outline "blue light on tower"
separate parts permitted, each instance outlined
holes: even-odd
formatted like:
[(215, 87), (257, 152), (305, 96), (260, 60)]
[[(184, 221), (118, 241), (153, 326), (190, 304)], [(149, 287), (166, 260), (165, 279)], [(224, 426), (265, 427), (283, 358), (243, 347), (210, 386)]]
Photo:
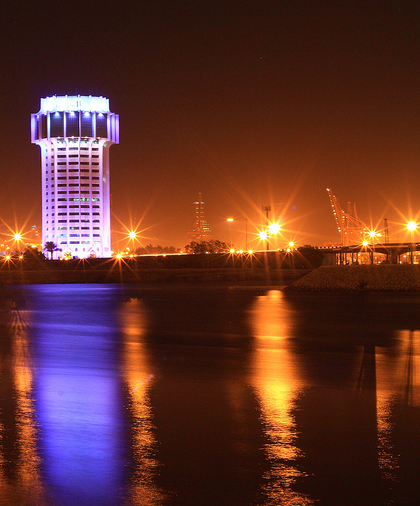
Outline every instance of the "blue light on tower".
[(119, 115), (110, 112), (108, 99), (104, 97), (80, 96), (66, 96), (43, 97), (39, 113), (31, 114), (31, 141), (41, 147), (42, 182), (42, 243), (55, 242), (61, 251), (55, 253), (56, 257), (66, 255), (82, 258), (90, 256), (103, 257), (111, 257), (109, 162), (109, 149), (111, 145), (119, 143)]

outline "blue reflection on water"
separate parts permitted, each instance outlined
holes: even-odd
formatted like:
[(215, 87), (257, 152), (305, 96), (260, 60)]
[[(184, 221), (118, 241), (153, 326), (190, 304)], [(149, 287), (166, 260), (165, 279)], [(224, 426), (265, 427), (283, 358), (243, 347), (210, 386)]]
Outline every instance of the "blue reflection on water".
[(110, 505), (121, 504), (120, 492), (124, 487), (125, 448), (123, 435), (125, 427), (121, 383), (118, 370), (117, 329), (114, 298), (117, 288), (91, 285), (88, 292), (84, 286), (70, 285), (49, 285), (30, 289), (33, 295), (33, 352), (37, 373), (34, 386), (34, 394), (40, 434), (40, 449), (46, 481), (52, 490), (55, 501), (61, 505)]

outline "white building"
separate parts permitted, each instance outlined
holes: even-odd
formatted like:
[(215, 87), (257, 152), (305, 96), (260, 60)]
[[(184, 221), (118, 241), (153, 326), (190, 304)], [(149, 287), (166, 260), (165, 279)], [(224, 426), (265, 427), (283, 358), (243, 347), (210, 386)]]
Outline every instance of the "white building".
[(66, 255), (82, 258), (90, 256), (103, 257), (111, 257), (109, 148), (112, 144), (119, 143), (119, 116), (109, 111), (109, 100), (103, 97), (83, 96), (66, 96), (51, 96), (41, 100), (40, 112), (31, 115), (31, 141), (41, 147), (42, 177), (42, 243), (53, 242), (62, 250), (56, 253), (55, 257)]

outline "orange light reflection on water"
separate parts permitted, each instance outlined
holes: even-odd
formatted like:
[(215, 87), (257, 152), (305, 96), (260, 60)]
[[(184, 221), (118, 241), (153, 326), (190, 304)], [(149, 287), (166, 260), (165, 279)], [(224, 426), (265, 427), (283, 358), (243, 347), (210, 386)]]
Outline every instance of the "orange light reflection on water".
[[(13, 436), (4, 432), (5, 427), (0, 422), (0, 445), (0, 495), (3, 501), (8, 504), (48, 504), (47, 496), (41, 477), (41, 460), (37, 451), (37, 431), (34, 413), (34, 404), (32, 395), (33, 381), (33, 372), (28, 344), (29, 312), (13, 304), (9, 309), (7, 315), (12, 348), (10, 363), (3, 362), (2, 367), (12, 367), (12, 374), (6, 373), (3, 378), (12, 377), (12, 385), (8, 385), (8, 398), (15, 397), (14, 413), (15, 421), (14, 427), (9, 425), (9, 431), (15, 431), (14, 451), (19, 452), (19, 458), (16, 462), (14, 455), (9, 455), (10, 445), (4, 446), (5, 439)], [(8, 466), (13, 465), (13, 460), (16, 464), (13, 473), (7, 471)], [(1, 421), (4, 423), (4, 412)]]
[(420, 330), (400, 330), (397, 335), (398, 345), (392, 354), (388, 354), (384, 348), (377, 348), (376, 361), (377, 395), (378, 459), (383, 478), (397, 482), (396, 472), (400, 466), (400, 452), (392, 442), (395, 438), (395, 417), (399, 411), (404, 410), (405, 415), (409, 417), (410, 412), (414, 413), (420, 409), (420, 351), (416, 345), (419, 340)]
[(271, 467), (264, 477), (267, 482), (262, 491), (266, 498), (266, 505), (277, 505), (298, 506), (314, 504), (310, 498), (293, 490), (293, 483), (304, 474), (297, 468), (297, 460), (303, 457), (302, 451), (296, 446), (298, 431), (293, 411), (296, 407), (296, 402), (306, 383), (300, 376), (296, 358), (293, 354), (289, 344), (295, 316), (282, 292), (273, 289), (265, 295), (257, 297), (250, 311), (250, 324), (256, 340), (250, 382), (255, 390), (260, 407), (266, 441), (264, 450)]
[(132, 439), (131, 446), (135, 463), (135, 469), (130, 481), (131, 499), (133, 504), (148, 506), (156, 506), (163, 503), (164, 495), (155, 484), (155, 477), (158, 471), (158, 463), (155, 457), (156, 443), (152, 430), (153, 429), (152, 414), (149, 397), (149, 392), (154, 380), (154, 376), (148, 363), (147, 354), (142, 340), (147, 320), (147, 313), (140, 299), (132, 299), (123, 305), (120, 314), (122, 322), (123, 340), (123, 364), (122, 368), (123, 376), (127, 386), (130, 413), (133, 419), (132, 428)]

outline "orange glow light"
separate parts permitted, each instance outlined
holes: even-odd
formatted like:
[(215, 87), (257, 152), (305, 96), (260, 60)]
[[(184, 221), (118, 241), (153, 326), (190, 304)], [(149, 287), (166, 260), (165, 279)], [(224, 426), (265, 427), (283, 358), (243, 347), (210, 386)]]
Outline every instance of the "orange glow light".
[(280, 232), (281, 228), (279, 224), (277, 223), (271, 223), (268, 228), (269, 232), (274, 235)]

